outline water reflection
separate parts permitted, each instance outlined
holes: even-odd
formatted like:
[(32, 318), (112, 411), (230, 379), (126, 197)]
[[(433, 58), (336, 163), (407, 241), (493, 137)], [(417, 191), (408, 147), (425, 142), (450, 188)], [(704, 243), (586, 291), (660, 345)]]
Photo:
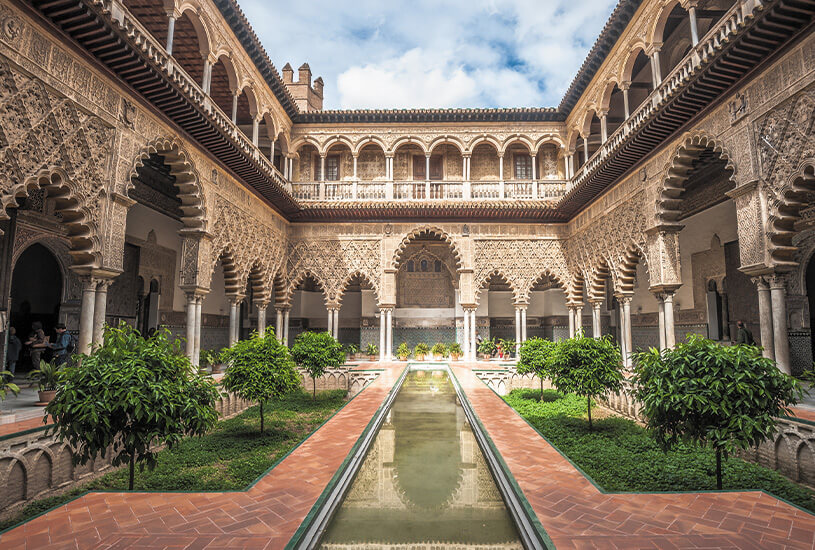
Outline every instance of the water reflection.
[(396, 548), (425, 549), (462, 548), (475, 544), (481, 549), (522, 549), (514, 526), (456, 397), (455, 391), (445, 371), (416, 371), (408, 375), (351, 488), (323, 539), (321, 549), (363, 548), (370, 550)]

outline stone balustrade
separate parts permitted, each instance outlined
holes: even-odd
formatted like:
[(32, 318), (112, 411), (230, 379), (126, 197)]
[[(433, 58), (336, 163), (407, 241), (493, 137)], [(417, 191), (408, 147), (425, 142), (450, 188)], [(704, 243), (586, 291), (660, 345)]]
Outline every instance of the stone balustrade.
[(439, 200), (494, 200), (499, 199), (514, 200), (557, 200), (565, 194), (567, 186), (566, 180), (528, 180), (524, 181), (474, 181), (470, 182), (458, 181), (400, 181), (390, 182), (372, 181), (310, 182), (292, 183), (293, 197), (301, 201), (381, 201), (385, 200), (408, 201)]

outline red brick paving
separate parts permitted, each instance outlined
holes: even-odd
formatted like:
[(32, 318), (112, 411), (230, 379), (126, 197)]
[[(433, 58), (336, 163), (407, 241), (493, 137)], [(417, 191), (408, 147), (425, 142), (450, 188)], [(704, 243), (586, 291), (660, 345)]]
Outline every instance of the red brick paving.
[(164, 549), (177, 548), (283, 548), (310, 510), (391, 388), (403, 366), (396, 365), (385, 372), (268, 474), (247, 491), (216, 493), (90, 493), (28, 522), (0, 536), (0, 548), (6, 550), (116, 548)]
[(666, 548), (815, 549), (815, 517), (764, 493), (750, 492), (668, 494), (603, 494), (467, 368), (454, 367), (454, 371), (479, 417), (547, 532), (558, 549), (637, 549)]
[[(544, 527), (559, 549), (776, 549), (815, 549), (815, 517), (760, 492), (673, 494), (603, 494), (503, 402), (470, 371), (473, 365), (454, 364), (455, 372), (479, 416)], [(405, 363), (391, 364), (377, 380), (246, 493), (91, 493), (0, 536), (0, 548), (108, 549), (137, 548), (148, 550), (245, 548), (250, 549), (284, 548), (386, 395)], [(381, 367), (367, 362), (357, 368)], [(496, 366), (480, 363), (479, 368)]]
[(796, 407), (791, 407), (792, 415), (793, 417), (805, 420), (812, 422), (815, 422), (815, 410), (810, 408)]
[(45, 426), (42, 415), (37, 417), (6, 424), (0, 424), (0, 437), (6, 435), (24, 431)]

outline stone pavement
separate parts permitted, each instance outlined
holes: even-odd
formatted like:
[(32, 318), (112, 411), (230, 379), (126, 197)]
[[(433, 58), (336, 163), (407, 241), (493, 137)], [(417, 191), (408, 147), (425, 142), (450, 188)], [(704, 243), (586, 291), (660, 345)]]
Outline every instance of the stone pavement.
[(559, 550), (576, 549), (729, 548), (750, 549), (811, 549), (815, 547), (815, 516), (761, 492), (728, 492), (649, 494), (603, 494), (568, 461), (468, 369), (455, 367), (454, 371), (479, 417), (545, 529)]
[[(136, 548), (148, 550), (169, 549), (283, 548), (304, 519), (397, 379), (405, 363), (386, 364), (382, 375), (248, 491), (209, 493), (91, 493), (1, 535), (1, 549), (109, 549)], [(653, 494), (603, 494), (470, 371), (474, 366), (454, 362), (453, 369), (474, 408), (557, 549), (632, 549), (666, 548), (815, 549), (815, 517), (764, 493), (752, 492)], [(378, 364), (360, 364), (357, 368), (382, 367)]]
[(200, 493), (130, 493), (100, 492), (90, 493), (28, 522), (0, 536), (0, 548), (7, 550), (115, 548), (163, 549), (176, 548), (283, 548), (302, 522), (388, 393), (402, 369), (403, 365), (393, 365), (248, 491)]

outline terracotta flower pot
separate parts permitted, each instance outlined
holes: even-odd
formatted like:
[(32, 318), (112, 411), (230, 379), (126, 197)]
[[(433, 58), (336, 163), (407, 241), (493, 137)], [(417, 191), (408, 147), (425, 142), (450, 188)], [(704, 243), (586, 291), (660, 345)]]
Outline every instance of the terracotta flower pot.
[(56, 396), (57, 390), (40, 390), (38, 392), (39, 404), (46, 404), (53, 400)]
[(421, 354), (417, 354), (415, 357), (417, 361), (421, 362), (425, 360), (425, 355)]
[(451, 354), (451, 357), (453, 361), (458, 361), (460, 357), (460, 355), (458, 354)]
[(399, 356), (399, 360), (402, 361), (407, 361), (408, 357), (406, 356)]
[(215, 363), (211, 364), (211, 374), (218, 374), (222, 372), (223, 370), (223, 365), (220, 363)]

